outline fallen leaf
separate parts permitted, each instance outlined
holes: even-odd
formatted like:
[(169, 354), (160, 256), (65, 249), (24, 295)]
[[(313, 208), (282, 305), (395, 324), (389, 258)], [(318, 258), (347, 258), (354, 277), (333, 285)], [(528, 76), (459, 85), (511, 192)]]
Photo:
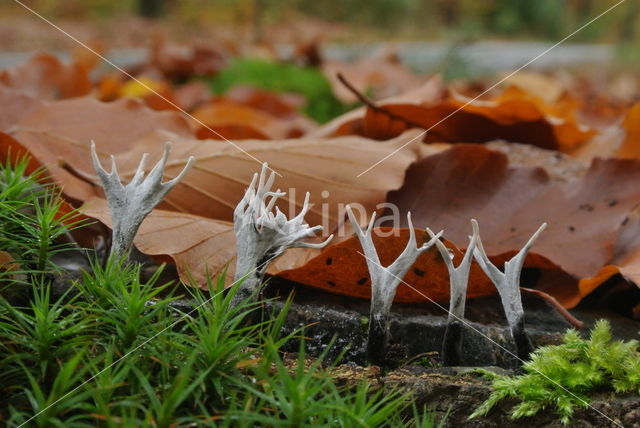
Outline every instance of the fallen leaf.
[(118, 92), (118, 97), (142, 98), (155, 92), (167, 91), (168, 86), (167, 82), (157, 80), (144, 76), (140, 76), (135, 79), (128, 80), (121, 85)]
[(574, 149), (595, 135), (595, 131), (586, 128), (577, 122), (574, 111), (567, 111), (566, 106), (546, 106), (542, 100), (515, 88), (509, 88), (491, 100), (475, 100), (456, 94), (442, 100), (429, 99), (423, 102), (419, 97), (412, 100), (409, 95), (401, 98), (405, 102), (384, 101), (371, 105), (361, 114), (347, 113), (344, 117), (336, 119), (318, 130), (314, 135), (333, 136), (357, 134), (375, 139), (385, 139), (392, 138), (410, 128), (419, 128), (427, 130), (423, 140), (427, 142), (485, 142), (498, 139), (529, 144), (545, 148), (567, 151)]
[[(398, 104), (432, 104), (443, 101), (448, 93), (445, 87), (441, 75), (435, 75), (427, 79), (424, 83), (410, 91), (380, 101), (377, 105), (380, 106)], [(350, 111), (332, 120), (309, 134), (312, 137), (328, 137), (342, 135), (362, 135), (362, 118), (367, 114), (367, 106), (363, 106)], [(344, 78), (346, 83), (353, 87), (354, 85)]]
[(176, 102), (172, 86), (168, 81), (154, 79), (143, 75), (134, 79), (128, 80), (122, 83), (118, 90), (117, 98), (140, 98), (144, 104), (155, 110), (174, 110), (179, 111), (180, 109)]
[(615, 245), (613, 257), (609, 260), (607, 265), (603, 266), (595, 275), (589, 278), (584, 278), (580, 280), (579, 286), (581, 293), (586, 295), (608, 280), (616, 274), (620, 274), (627, 280), (640, 286), (640, 212), (636, 209), (626, 217), (617, 238)]
[(625, 133), (624, 139), (618, 151), (617, 156), (624, 158), (640, 158), (640, 102), (630, 108), (624, 120), (623, 126)]
[[(73, 62), (87, 73), (95, 69), (102, 60), (101, 56), (105, 56), (107, 52), (107, 46), (102, 40), (94, 40), (84, 45), (86, 46), (80, 45), (72, 49), (71, 55)], [(86, 45), (88, 45), (90, 49), (87, 49)]]
[(0, 105), (4, 106), (0, 110), (0, 130), (6, 131), (12, 126), (21, 120), (26, 116), (43, 105), (44, 103), (20, 91), (8, 88), (0, 85)]
[(585, 143), (568, 152), (573, 158), (583, 161), (590, 162), (597, 157), (604, 158), (616, 157), (625, 138), (625, 131), (619, 122), (599, 128), (599, 133), (590, 139)]
[(211, 99), (211, 94), (208, 87), (205, 83), (198, 81), (192, 81), (180, 86), (173, 91), (173, 96), (177, 105), (185, 111), (191, 111), (198, 107), (207, 103)]
[[(299, 139), (272, 141), (244, 140), (235, 142), (237, 148), (224, 141), (187, 139), (165, 132), (152, 134), (133, 144), (131, 150), (117, 156), (118, 169), (125, 182), (131, 178), (143, 153), (150, 153), (149, 166), (159, 158), (165, 141), (173, 141), (172, 153), (165, 169), (165, 177), (175, 177), (184, 166), (190, 155), (197, 159), (194, 167), (165, 199), (163, 207), (177, 211), (187, 212), (205, 217), (231, 221), (234, 209), (248, 186), (254, 173), (259, 171), (260, 163), (239, 150), (243, 150), (262, 162), (268, 162), (270, 167), (282, 175), (274, 184), (288, 193), (277, 205), (281, 211), (289, 216), (295, 215), (301, 208), (305, 193), (310, 192), (314, 205), (305, 218), (310, 225), (322, 224), (329, 234), (343, 221), (345, 204), (361, 204), (369, 213), (385, 200), (388, 191), (401, 187), (405, 169), (416, 157), (417, 143), (402, 146), (413, 138), (414, 131), (392, 140), (381, 143), (358, 137), (346, 137), (330, 139)], [(399, 148), (398, 153), (366, 177), (357, 178), (356, 171)], [(77, 163), (72, 165), (86, 176), (93, 175), (87, 159), (78, 158)], [(104, 147), (97, 146), (102, 153), (103, 163), (106, 159)]]
[(158, 129), (165, 129), (182, 136), (191, 136), (192, 132), (187, 122), (180, 114), (171, 112), (157, 112), (145, 107), (139, 100), (125, 99), (109, 103), (100, 102), (92, 98), (85, 97), (51, 102), (33, 111), (12, 127), (10, 135), (34, 157), (45, 166), (54, 179), (64, 187), (64, 191), (67, 196), (77, 200), (85, 200), (94, 195), (94, 189), (86, 183), (71, 174), (65, 166), (72, 165), (80, 170), (92, 169), (89, 153), (89, 143), (95, 141), (100, 151), (104, 150), (108, 154), (117, 154), (127, 152), (135, 140)]
[(351, 82), (364, 93), (370, 93), (374, 99), (388, 98), (420, 86), (422, 79), (403, 65), (395, 52), (391, 51), (381, 51), (373, 55), (363, 57), (351, 63), (336, 61), (324, 61), (320, 67), (330, 83), (334, 94), (343, 103), (350, 104), (358, 101), (357, 97), (338, 80), (337, 75), (342, 74)]
[[(371, 281), (361, 245), (357, 237), (353, 236), (351, 238), (326, 248), (318, 255), (299, 268), (284, 271), (277, 274), (278, 277), (338, 294), (367, 299), (371, 297)], [(434, 246), (420, 256), (404, 277), (404, 283), (399, 284), (394, 301), (415, 303), (433, 300), (441, 302), (447, 301), (449, 297), (449, 274), (438, 250)], [(389, 228), (373, 230), (373, 238), (382, 266), (388, 266), (397, 258), (406, 246), (408, 239), (408, 229), (393, 230)], [(495, 294), (495, 288), (475, 262), (471, 269), (467, 296), (471, 298)], [(463, 256), (460, 250), (448, 240), (443, 242), (453, 252), (455, 265), (459, 264)], [(425, 239), (425, 230), (416, 230), (417, 244), (422, 245)], [(379, 236), (378, 231), (391, 236)]]
[[(221, 272), (228, 265), (230, 269), (228, 277), (232, 278), (235, 267), (235, 237), (232, 223), (199, 217), (194, 215), (160, 210), (153, 210), (146, 218), (142, 224), (135, 238), (134, 245), (143, 253), (154, 256), (169, 256), (175, 262), (180, 276), (187, 284), (191, 283), (190, 276), (196, 284), (206, 287), (206, 273), (209, 272), (212, 276)], [(111, 217), (105, 200), (100, 198), (93, 198), (81, 207), (81, 212), (85, 215), (99, 220), (108, 226), (112, 226)]]
[[(581, 161), (573, 156), (556, 151), (543, 149), (532, 145), (506, 142), (502, 140), (487, 142), (484, 146), (492, 150), (499, 151), (507, 156), (510, 167), (542, 167), (552, 181), (564, 182), (583, 177), (589, 167), (589, 163)], [(428, 148), (434, 146), (439, 146), (436, 143), (422, 146)], [(433, 149), (430, 154), (436, 153)]]
[(106, 102), (113, 101), (119, 97), (120, 89), (127, 78), (120, 71), (107, 74), (99, 78), (95, 88), (95, 96), (98, 100)]
[(169, 44), (164, 37), (155, 37), (151, 48), (149, 64), (161, 70), (165, 77), (172, 81), (184, 80), (191, 77), (196, 76), (211, 75), (215, 74), (226, 65), (226, 53), (224, 48), (213, 43), (203, 44), (196, 44), (192, 46)]
[(76, 97), (88, 94), (92, 88), (87, 72), (83, 67), (75, 64), (65, 65), (54, 55), (43, 53), (34, 56), (24, 64), (0, 70), (0, 85), (21, 91), (30, 96), (40, 100), (51, 100)]
[(2, 284), (5, 280), (11, 282), (18, 280), (20, 276), (21, 266), (9, 253), (4, 251), (0, 251), (0, 284), (6, 287), (6, 283)]
[(255, 87), (242, 85), (238, 85), (233, 87), (222, 96), (217, 98), (222, 101), (228, 101), (245, 106), (260, 110), (273, 116), (283, 119), (289, 119), (299, 116), (298, 111), (306, 105), (306, 101), (303, 96), (293, 93), (277, 93)]
[[(434, 230), (444, 229), (446, 238), (459, 245), (465, 243), (470, 232), (469, 219), (474, 217), (479, 221), (483, 242), (489, 254), (495, 255), (519, 249), (544, 221), (550, 225), (535, 243), (534, 250), (575, 278), (590, 278), (614, 258), (614, 248), (622, 224), (640, 199), (640, 161), (615, 159), (605, 160), (595, 159), (583, 176), (566, 182), (551, 179), (544, 169), (532, 167), (510, 167), (506, 156), (480, 145), (457, 144), (447, 151), (422, 159), (409, 168), (403, 188), (390, 193), (388, 201), (397, 205), (401, 212), (411, 210), (415, 225), (428, 226)], [(576, 289), (569, 293), (545, 289), (565, 306), (573, 306), (585, 295)]]
[(534, 94), (539, 97), (547, 104), (552, 104), (560, 100), (561, 96), (566, 92), (566, 89), (560, 81), (548, 75), (537, 72), (523, 70), (519, 70), (515, 73), (511, 72), (503, 72), (499, 81), (504, 81), (504, 86), (513, 86), (527, 93)]
[[(193, 117), (198, 120), (195, 131), (198, 138), (205, 139), (281, 139), (300, 137), (307, 132), (306, 125), (296, 120), (281, 119), (257, 109), (227, 101), (215, 100), (209, 104), (201, 107), (193, 112)], [(199, 122), (203, 123), (207, 126), (202, 126)]]

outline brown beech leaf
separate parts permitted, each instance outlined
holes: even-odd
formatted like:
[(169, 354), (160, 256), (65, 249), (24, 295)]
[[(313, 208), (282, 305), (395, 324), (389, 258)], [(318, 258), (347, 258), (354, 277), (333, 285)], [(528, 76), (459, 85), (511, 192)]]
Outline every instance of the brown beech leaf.
[[(167, 261), (166, 255), (175, 263), (181, 279), (188, 285), (195, 285), (203, 288), (207, 288), (207, 278), (214, 278), (226, 270), (226, 284), (230, 285), (234, 279), (236, 250), (236, 240), (233, 229), (233, 224), (225, 221), (205, 218), (190, 214), (160, 210), (153, 210), (142, 224), (134, 241), (135, 246), (142, 252), (148, 255), (155, 256), (158, 261)], [(280, 270), (303, 264), (316, 252), (305, 249), (289, 250), (272, 264), (272, 270)], [(112, 223), (106, 200), (95, 197), (81, 207), (81, 212), (85, 215), (99, 220), (111, 228)]]
[(107, 46), (105, 42), (101, 40), (96, 39), (88, 42), (89, 50), (86, 46), (78, 45), (72, 49), (71, 54), (73, 63), (87, 72), (89, 72), (97, 67), (102, 60), (101, 56), (104, 56), (107, 52)]
[(309, 127), (309, 122), (301, 122), (294, 119), (282, 119), (255, 108), (228, 101), (215, 100), (211, 103), (201, 107), (193, 112), (193, 116), (207, 126), (202, 126), (198, 121), (196, 125), (196, 134), (199, 139), (282, 139), (299, 137), (306, 133)]
[(340, 82), (337, 77), (339, 73), (346, 76), (353, 84), (363, 92), (370, 93), (374, 99), (388, 98), (420, 86), (422, 79), (405, 67), (394, 52), (380, 52), (372, 56), (366, 56), (352, 63), (348, 63), (337, 61), (326, 61), (322, 63), (322, 70), (329, 81), (335, 96), (344, 103), (352, 103), (357, 101), (357, 97)]
[[(448, 93), (445, 87), (441, 75), (436, 75), (430, 77), (421, 85), (408, 92), (384, 99), (375, 104), (378, 106), (401, 104), (431, 105), (445, 100)], [(362, 119), (366, 114), (368, 109), (366, 105), (350, 111), (332, 120), (309, 134), (314, 137), (328, 137), (342, 135), (362, 135)], [(354, 84), (343, 75), (342, 86), (349, 85), (353, 91), (357, 91)], [(360, 96), (370, 104), (374, 103), (361, 95)], [(340, 81), (340, 76), (335, 78)]]
[(0, 104), (3, 108), (0, 108), (0, 131), (7, 131), (10, 127), (18, 122), (34, 110), (42, 106), (44, 103), (22, 92), (5, 87), (0, 85)]
[(241, 85), (233, 87), (222, 96), (218, 97), (219, 100), (231, 102), (260, 110), (273, 116), (284, 119), (294, 118), (299, 116), (298, 111), (307, 103), (303, 96), (293, 93), (277, 93), (255, 87)]
[(530, 144), (545, 148), (565, 151), (569, 151), (582, 144), (596, 133), (580, 125), (575, 118), (575, 112), (565, 105), (547, 105), (541, 99), (511, 86), (501, 94), (490, 100), (474, 100), (457, 95), (450, 95), (447, 99), (438, 100), (428, 99), (423, 101), (418, 97), (412, 100), (410, 96), (398, 97), (394, 100), (382, 101), (367, 108), (363, 114), (348, 113), (344, 117), (336, 119), (318, 130), (314, 135), (338, 136), (355, 134), (375, 139), (389, 139), (410, 128), (431, 129), (425, 135), (423, 140), (427, 142), (483, 142), (499, 139)]
[(587, 294), (594, 290), (600, 285), (616, 274), (620, 274), (626, 279), (640, 286), (640, 213), (637, 208), (624, 220), (615, 247), (613, 257), (609, 260), (607, 265), (602, 267), (598, 273), (592, 277), (581, 279), (579, 286), (581, 293)]
[[(283, 176), (277, 178), (275, 186), (289, 193), (277, 203), (281, 211), (290, 216), (300, 211), (306, 191), (310, 192), (314, 205), (306, 216), (307, 223), (314, 225), (321, 224), (330, 232), (344, 219), (344, 205), (359, 202), (369, 213), (385, 200), (387, 191), (401, 187), (405, 168), (417, 157), (417, 143), (406, 145), (393, 157), (365, 177), (357, 178), (357, 171), (368, 166), (380, 158), (403, 146), (415, 136), (413, 131), (392, 140), (380, 143), (358, 137), (347, 137), (328, 139), (299, 139), (272, 141), (246, 140), (234, 143), (240, 148), (265, 163)], [(225, 141), (186, 139), (166, 132), (153, 134), (134, 143), (130, 151), (117, 156), (118, 169), (125, 182), (131, 178), (143, 153), (150, 153), (149, 165), (158, 160), (165, 141), (173, 141), (172, 152), (165, 169), (165, 177), (171, 178), (178, 174), (190, 156), (197, 158), (195, 165), (184, 178), (165, 199), (163, 207), (211, 218), (232, 221), (233, 210), (251, 181), (252, 175), (260, 169), (259, 163)], [(79, 159), (79, 163), (73, 166), (89, 177), (93, 174), (88, 160)], [(99, 146), (104, 163), (109, 146)]]
[(86, 69), (76, 64), (65, 65), (55, 55), (44, 53), (36, 55), (23, 64), (0, 71), (0, 85), (22, 91), (28, 95), (41, 100), (50, 100), (76, 97), (88, 94), (93, 89)]
[(145, 135), (159, 129), (165, 129), (183, 136), (191, 136), (192, 132), (187, 122), (180, 114), (172, 112), (157, 112), (145, 107), (139, 100), (125, 99), (107, 103), (84, 97), (67, 100), (53, 101), (33, 111), (12, 127), (10, 135), (14, 138), (40, 162), (45, 166), (56, 182), (63, 184), (65, 194), (73, 199), (86, 200), (94, 194), (92, 187), (72, 175), (64, 166), (71, 165), (80, 170), (92, 170), (89, 152), (89, 147), (91, 140), (95, 141), (99, 151), (103, 151), (105, 155), (123, 153), (129, 150), (133, 142)]
[(173, 96), (177, 105), (182, 109), (187, 111), (191, 111), (209, 101), (212, 96), (208, 87), (204, 82), (196, 81), (191, 81), (174, 89)]
[[(519, 249), (544, 221), (550, 225), (535, 243), (534, 251), (560, 267), (565, 272), (577, 278), (588, 278), (597, 274), (602, 266), (614, 259), (614, 247), (622, 224), (640, 199), (640, 161), (615, 159), (605, 160), (595, 159), (584, 175), (565, 182), (551, 179), (544, 169), (531, 167), (510, 167), (504, 154), (490, 150), (481, 145), (459, 144), (448, 150), (420, 160), (409, 168), (403, 187), (389, 195), (389, 202), (397, 204), (401, 212), (411, 210), (415, 225), (445, 230), (445, 236), (454, 243), (465, 244), (469, 231), (468, 220), (473, 217), (479, 221), (483, 242), (489, 254), (495, 255)], [(545, 290), (567, 306), (575, 305), (584, 295), (577, 288), (570, 293), (559, 290)]]
[(157, 68), (168, 78), (173, 81), (177, 80), (181, 80), (199, 75), (213, 75), (222, 69), (226, 63), (226, 49), (221, 46), (217, 46), (212, 43), (201, 43), (190, 46), (183, 45), (181, 46), (168, 43), (164, 37), (156, 37), (153, 41), (150, 54), (150, 65)]
[(177, 111), (184, 110), (188, 111), (208, 101), (210, 97), (209, 90), (203, 82), (190, 82), (177, 88), (172, 87), (171, 83), (161, 78), (152, 78), (143, 74), (133, 79), (129, 79), (121, 73), (111, 73), (101, 77), (96, 86), (95, 97), (102, 101), (111, 101), (121, 98), (138, 98), (146, 105), (155, 110), (173, 110)]
[[(366, 263), (358, 237), (353, 236), (346, 240), (326, 248), (318, 255), (299, 268), (279, 272), (276, 276), (295, 282), (326, 290), (338, 294), (361, 298), (371, 298), (371, 283)], [(411, 286), (400, 283), (395, 297), (396, 301), (417, 303), (432, 300), (443, 302), (449, 298), (449, 274), (438, 250), (434, 246), (421, 255), (403, 279)], [(373, 239), (383, 266), (388, 266), (398, 257), (405, 247), (408, 240), (408, 229), (381, 228), (373, 230)], [(470, 298), (495, 294), (495, 288), (483, 273), (478, 265), (474, 263), (470, 272), (468, 294)], [(449, 241), (444, 241), (445, 245), (453, 251), (455, 264), (459, 264), (463, 256), (460, 250)], [(425, 242), (425, 230), (416, 230), (418, 246)], [(378, 231), (391, 236), (379, 236)]]
[[(134, 241), (135, 246), (143, 253), (153, 256), (169, 256), (176, 264), (181, 278), (188, 284), (190, 274), (195, 283), (202, 286), (206, 286), (206, 275), (207, 269), (213, 277), (228, 265), (230, 269), (229, 277), (233, 279), (233, 270), (235, 266), (235, 237), (232, 223), (199, 217), (194, 215), (160, 210), (155, 210), (150, 213), (142, 224)], [(111, 219), (106, 201), (100, 198), (93, 198), (81, 207), (81, 212), (85, 215), (99, 220), (108, 226), (112, 225)]]

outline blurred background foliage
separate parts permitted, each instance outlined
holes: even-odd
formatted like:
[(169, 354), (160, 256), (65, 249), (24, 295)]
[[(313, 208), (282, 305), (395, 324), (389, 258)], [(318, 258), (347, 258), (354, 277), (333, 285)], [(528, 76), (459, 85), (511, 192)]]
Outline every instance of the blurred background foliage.
[[(108, 19), (125, 15), (134, 15), (178, 21), (194, 26), (228, 25), (247, 26), (258, 40), (263, 34), (265, 27), (306, 17), (328, 22), (346, 24), (349, 29), (348, 37), (438, 39), (451, 33), (456, 36), (556, 40), (570, 33), (620, 0), (339, 0), (92, 0), (24, 0), (24, 2), (48, 17), (63, 19)], [(575, 36), (575, 41), (602, 42), (634, 41), (639, 38), (638, 29), (640, 13), (640, 1), (629, 0)], [(4, 2), (0, 9), (12, 7), (11, 2)]]

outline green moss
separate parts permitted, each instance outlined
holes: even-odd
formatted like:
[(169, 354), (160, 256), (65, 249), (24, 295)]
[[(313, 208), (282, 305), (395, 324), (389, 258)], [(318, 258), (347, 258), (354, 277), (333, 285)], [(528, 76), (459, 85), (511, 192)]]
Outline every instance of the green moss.
[[(142, 265), (109, 258), (104, 264), (94, 259), (90, 269), (85, 269), (64, 294), (53, 284), (54, 276), (49, 274), (57, 267), (49, 257), (68, 248), (55, 239), (70, 230), (61, 220), (59, 192), (38, 183), (39, 176), (28, 175), (28, 159), (0, 164), (0, 251), (10, 252), (21, 271), (0, 269), (0, 425), (12, 427), (119, 427), (124, 426), (166, 428), (177, 426), (220, 427), (310, 427), (314, 426), (363, 427), (434, 427), (434, 413), (426, 409), (409, 409), (408, 395), (404, 391), (373, 390), (366, 380), (355, 386), (336, 382), (331, 373), (337, 363), (324, 360), (331, 346), (318, 358), (306, 358), (303, 330), (282, 334), (290, 300), (274, 313), (265, 308), (265, 301), (254, 302), (252, 297), (238, 304), (232, 304), (240, 282), (227, 290), (223, 276), (208, 281), (208, 290), (160, 283), (161, 268), (147, 280), (141, 280)], [(299, 341), (297, 360), (285, 359), (284, 343)], [(184, 305), (174, 305), (177, 298), (187, 299), (193, 308), (185, 312)], [(15, 288), (25, 289), (19, 300), (9, 298)]]
[(486, 415), (498, 402), (507, 397), (516, 397), (522, 401), (511, 410), (511, 417), (515, 419), (536, 414), (541, 409), (554, 407), (564, 425), (570, 422), (575, 406), (587, 407), (592, 392), (607, 390), (617, 393), (640, 393), (640, 344), (635, 340), (625, 342), (613, 340), (609, 323), (604, 320), (599, 320), (593, 329), (589, 339), (584, 339), (573, 329), (565, 334), (563, 344), (541, 347), (532, 355), (532, 359), (523, 366), (524, 374), (517, 376), (509, 376), (491, 375), (493, 392), (487, 400), (472, 414), (470, 418)]
[(276, 63), (260, 59), (236, 59), (214, 77), (206, 80), (215, 93), (222, 94), (237, 85), (249, 85), (277, 92), (294, 92), (302, 95), (307, 99), (307, 104), (303, 110), (305, 114), (319, 122), (324, 123), (353, 108), (341, 103), (333, 94), (329, 81), (319, 70), (311, 68), (305, 68), (290, 64)]

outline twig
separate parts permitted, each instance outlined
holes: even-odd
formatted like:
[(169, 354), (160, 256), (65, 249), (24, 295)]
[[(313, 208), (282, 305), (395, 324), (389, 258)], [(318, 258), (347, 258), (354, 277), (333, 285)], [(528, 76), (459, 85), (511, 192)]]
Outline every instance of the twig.
[(341, 73), (337, 73), (337, 77), (342, 84), (351, 92), (355, 95), (357, 99), (365, 105), (372, 110), (386, 115), (392, 119), (401, 121), (410, 126), (411, 127), (426, 129), (427, 127), (423, 124), (409, 120), (403, 117), (393, 113), (387, 110), (386, 108), (376, 105), (374, 101), (371, 100), (355, 88)]
[(535, 295), (543, 299), (555, 309), (565, 320), (578, 329), (583, 329), (584, 323), (576, 318), (566, 309), (551, 295), (542, 291), (530, 288), (520, 287), (521, 291), (531, 294)]

